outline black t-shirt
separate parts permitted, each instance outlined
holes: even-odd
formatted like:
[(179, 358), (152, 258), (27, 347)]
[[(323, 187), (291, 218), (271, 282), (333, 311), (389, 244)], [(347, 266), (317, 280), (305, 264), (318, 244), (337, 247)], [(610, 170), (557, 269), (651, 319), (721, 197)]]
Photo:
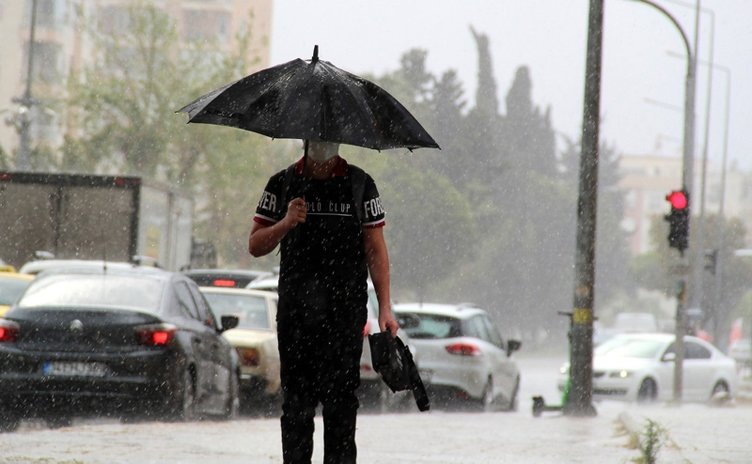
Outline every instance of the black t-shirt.
[[(365, 182), (361, 205), (355, 205), (349, 165), (341, 158), (332, 178), (323, 181), (300, 176), (302, 165), (300, 161), (294, 174), (284, 169), (270, 178), (257, 207), (254, 221), (270, 225), (282, 219), (286, 213), (287, 205), (294, 197), (304, 196), (307, 207), (307, 217), (305, 222), (289, 232), (281, 242), (281, 252), (279, 291), (281, 298), (299, 292), (326, 294), (326, 299), (336, 299), (365, 298), (367, 273), (362, 227), (380, 227), (384, 225), (385, 214), (376, 185), (368, 173), (363, 176)], [(360, 221), (355, 211), (356, 206), (361, 208)]]

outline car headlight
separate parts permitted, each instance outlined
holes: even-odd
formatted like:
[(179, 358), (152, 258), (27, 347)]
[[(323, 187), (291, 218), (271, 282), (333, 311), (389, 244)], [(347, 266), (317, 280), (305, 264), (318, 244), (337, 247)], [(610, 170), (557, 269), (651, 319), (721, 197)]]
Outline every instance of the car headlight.
[(625, 379), (630, 377), (634, 374), (630, 371), (626, 370), (620, 370), (618, 371), (614, 371), (609, 373), (609, 377), (612, 378), (618, 378)]

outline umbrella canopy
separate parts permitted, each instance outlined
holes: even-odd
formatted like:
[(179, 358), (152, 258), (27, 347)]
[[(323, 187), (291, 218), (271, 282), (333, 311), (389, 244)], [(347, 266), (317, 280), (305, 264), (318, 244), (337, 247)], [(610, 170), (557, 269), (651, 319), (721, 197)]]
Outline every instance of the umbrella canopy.
[(309, 61), (298, 59), (257, 72), (202, 96), (179, 110), (189, 114), (188, 122), (230, 126), (259, 133), (274, 138), (289, 138), (347, 144), (376, 149), (407, 148), (411, 150), (420, 147), (439, 148), (437, 143), (403, 105), (382, 88), (367, 80), (352, 74), (318, 58), (318, 46), (314, 46), (313, 58)]

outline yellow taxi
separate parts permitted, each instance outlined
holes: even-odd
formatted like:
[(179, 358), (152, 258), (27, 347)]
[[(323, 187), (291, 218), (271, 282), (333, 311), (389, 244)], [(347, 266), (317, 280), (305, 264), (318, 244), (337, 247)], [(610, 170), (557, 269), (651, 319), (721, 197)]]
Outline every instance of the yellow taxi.
[(238, 355), (240, 370), (241, 408), (246, 409), (258, 409), (272, 411), (276, 410), (280, 397), (280, 364), (276, 329), (277, 293), (268, 291), (218, 287), (199, 287), (218, 320), (225, 315), (237, 316), (239, 320), (238, 326), (222, 334), (235, 349)]
[(0, 317), (4, 316), (10, 308), (10, 307), (18, 298), (34, 277), (33, 275), (15, 272), (15, 267), (2, 265), (0, 268)]

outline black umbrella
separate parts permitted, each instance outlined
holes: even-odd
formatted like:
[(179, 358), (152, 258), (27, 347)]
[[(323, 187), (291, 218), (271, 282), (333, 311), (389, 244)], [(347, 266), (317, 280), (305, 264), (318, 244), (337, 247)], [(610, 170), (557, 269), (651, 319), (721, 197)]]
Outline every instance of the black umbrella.
[(367, 80), (347, 72), (318, 58), (318, 46), (314, 46), (313, 58), (309, 62), (298, 59), (257, 72), (202, 96), (179, 110), (189, 114), (189, 123), (201, 123), (230, 126), (255, 132), (274, 138), (289, 138), (347, 144), (376, 149), (407, 148), (411, 150), (420, 147), (439, 148), (437, 143), (403, 105), (382, 88)]

